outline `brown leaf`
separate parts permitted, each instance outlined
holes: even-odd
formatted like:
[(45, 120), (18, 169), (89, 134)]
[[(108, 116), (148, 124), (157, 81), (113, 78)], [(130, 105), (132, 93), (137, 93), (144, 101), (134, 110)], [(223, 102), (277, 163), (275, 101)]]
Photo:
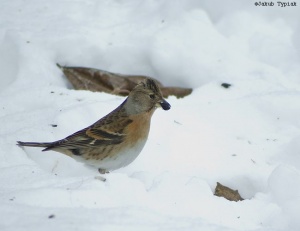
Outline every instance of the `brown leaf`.
[[(87, 90), (95, 92), (104, 92), (117, 95), (123, 96), (127, 96), (132, 89), (140, 82), (146, 78), (148, 78), (147, 76), (131, 75), (125, 75), (113, 73), (102, 70), (90, 68), (78, 67), (64, 67), (57, 64), (57, 65), (63, 72), (72, 85), (76, 90)], [(177, 98), (181, 98), (191, 94), (192, 90), (191, 88), (171, 87), (165, 87), (158, 81), (160, 87), (162, 92), (163, 96), (167, 98), (168, 96), (173, 95), (177, 97)]]
[(173, 87), (161, 87), (161, 90), (164, 97), (166, 98), (171, 95), (173, 95), (177, 97), (178, 98), (182, 98), (191, 94), (192, 93), (192, 89), (190, 88)]
[(223, 185), (218, 182), (217, 181), (217, 185), (215, 189), (215, 193), (214, 195), (221, 197), (223, 197), (227, 199), (227, 200), (234, 201), (239, 201), (244, 200), (240, 195), (238, 191), (239, 190), (235, 190), (231, 189), (230, 188)]

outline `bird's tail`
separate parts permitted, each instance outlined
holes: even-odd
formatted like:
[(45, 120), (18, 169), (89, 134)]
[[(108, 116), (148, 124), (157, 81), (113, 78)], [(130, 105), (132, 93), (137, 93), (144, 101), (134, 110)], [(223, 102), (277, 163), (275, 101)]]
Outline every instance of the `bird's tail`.
[(17, 145), (21, 146), (36, 147), (42, 147), (47, 148), (53, 143), (47, 143), (31, 142), (27, 142), (17, 141)]

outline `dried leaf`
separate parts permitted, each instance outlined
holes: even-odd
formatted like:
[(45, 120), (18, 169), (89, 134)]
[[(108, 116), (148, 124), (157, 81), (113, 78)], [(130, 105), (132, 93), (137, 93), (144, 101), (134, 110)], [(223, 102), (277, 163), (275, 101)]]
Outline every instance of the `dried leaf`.
[[(95, 92), (104, 92), (117, 95), (123, 96), (127, 96), (132, 89), (140, 82), (146, 78), (148, 78), (147, 76), (129, 75), (125, 75), (113, 73), (102, 70), (90, 68), (76, 67), (64, 67), (57, 64), (57, 65), (63, 72), (72, 85), (76, 90), (87, 90)], [(162, 91), (163, 96), (167, 98), (168, 96), (173, 95), (177, 97), (177, 98), (181, 98), (191, 94), (192, 90), (191, 88), (171, 87), (165, 87), (158, 81), (160, 87)]]
[(230, 188), (223, 185), (218, 182), (217, 181), (217, 185), (215, 189), (215, 193), (214, 195), (221, 197), (223, 197), (227, 199), (227, 200), (234, 201), (239, 201), (244, 200), (240, 195), (238, 191), (239, 190), (235, 190), (231, 189)]

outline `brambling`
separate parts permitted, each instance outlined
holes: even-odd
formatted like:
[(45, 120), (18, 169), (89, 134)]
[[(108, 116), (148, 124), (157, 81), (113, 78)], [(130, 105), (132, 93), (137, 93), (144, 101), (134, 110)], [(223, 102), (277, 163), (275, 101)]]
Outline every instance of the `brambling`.
[(25, 142), (17, 141), (19, 146), (40, 147), (44, 147), (43, 151), (53, 150), (62, 153), (71, 157), (78, 161), (97, 167), (99, 172), (103, 174), (120, 168), (126, 166), (135, 160), (143, 148), (147, 140), (150, 128), (151, 118), (157, 107), (161, 107), (165, 110), (169, 110), (171, 106), (163, 97), (160, 89), (157, 83), (154, 79), (147, 78), (136, 86), (130, 93), (124, 102), (114, 110), (90, 126), (79, 131), (58, 141), (42, 143), (36, 142)]

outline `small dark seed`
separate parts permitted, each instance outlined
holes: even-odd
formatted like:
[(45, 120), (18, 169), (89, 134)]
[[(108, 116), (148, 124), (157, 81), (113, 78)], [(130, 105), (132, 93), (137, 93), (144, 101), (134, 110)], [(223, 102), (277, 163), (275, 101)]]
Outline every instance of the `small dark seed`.
[(227, 83), (222, 83), (221, 86), (225, 88), (227, 88), (231, 87), (231, 84)]
[(54, 216), (56, 215), (52, 214), (47, 217), (50, 219), (52, 219), (56, 217)]

